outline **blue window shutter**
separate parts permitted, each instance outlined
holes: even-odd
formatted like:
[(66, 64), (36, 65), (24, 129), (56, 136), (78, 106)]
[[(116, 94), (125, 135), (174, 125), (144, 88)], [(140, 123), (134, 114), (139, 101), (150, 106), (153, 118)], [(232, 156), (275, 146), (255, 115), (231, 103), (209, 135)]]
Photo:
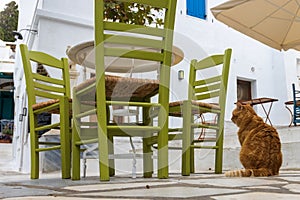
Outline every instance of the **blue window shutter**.
[(203, 19), (206, 19), (206, 0), (186, 0), (187, 10), (187, 15), (193, 16), (196, 17)]
[(195, 10), (196, 6), (194, 6), (195, 2), (194, 0), (188, 0), (186, 1), (187, 9), (187, 15), (194, 16), (195, 16), (195, 12), (196, 14)]

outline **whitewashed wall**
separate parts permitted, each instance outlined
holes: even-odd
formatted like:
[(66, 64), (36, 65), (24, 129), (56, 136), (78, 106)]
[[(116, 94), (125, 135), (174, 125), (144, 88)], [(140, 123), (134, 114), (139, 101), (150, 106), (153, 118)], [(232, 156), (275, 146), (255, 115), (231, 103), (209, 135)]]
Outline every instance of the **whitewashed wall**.
[[(296, 59), (300, 57), (299, 52), (292, 50), (286, 52), (282, 52), (273, 49), (251, 38), (240, 33), (218, 21), (214, 18), (209, 9), (210, 8), (224, 2), (224, 0), (207, 1), (207, 19), (203, 20), (186, 15), (186, 1), (178, 1), (175, 32), (175, 45), (178, 45), (184, 51), (185, 57), (185, 61), (174, 67), (175, 71), (179, 69), (184, 69), (186, 76), (186, 82), (188, 78), (188, 62), (193, 58), (199, 59), (206, 55), (223, 52), (227, 48), (232, 48), (231, 72), (230, 70), (227, 100), (227, 107), (225, 120), (230, 121), (232, 111), (235, 107), (234, 103), (237, 99), (236, 82), (237, 78), (247, 80), (255, 81), (252, 94), (253, 98), (260, 97), (270, 97), (279, 99), (278, 103), (274, 101), (270, 116), (273, 124), (278, 125), (288, 125), (290, 121), (290, 117), (289, 113), (285, 107), (284, 102), (292, 98), (291, 84), (296, 81)], [(175, 72), (172, 81), (173, 88), (172, 90), (174, 94), (173, 99), (186, 97), (186, 92), (183, 92), (186, 85), (181, 80), (178, 84), (177, 74)], [(261, 106), (255, 106), (259, 115), (265, 116)], [(265, 108), (269, 108), (269, 104), (265, 104)], [(180, 35), (180, 41), (176, 36)], [(255, 71), (250, 71), (252, 67)]]

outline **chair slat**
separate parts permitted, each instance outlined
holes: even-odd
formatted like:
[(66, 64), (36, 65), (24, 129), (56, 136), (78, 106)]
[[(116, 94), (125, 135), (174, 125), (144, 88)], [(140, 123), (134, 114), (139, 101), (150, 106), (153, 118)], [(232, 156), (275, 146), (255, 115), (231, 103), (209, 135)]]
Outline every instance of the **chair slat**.
[(200, 61), (196, 63), (195, 68), (196, 70), (203, 69), (218, 65), (223, 63), (223, 59), (224, 59), (223, 55), (212, 55), (214, 56), (207, 57), (207, 58)]
[(115, 105), (130, 106), (135, 106), (150, 107), (159, 107), (162, 105), (158, 103), (154, 103), (140, 102), (136, 102), (120, 101), (106, 101), (106, 104), (109, 105)]
[(215, 125), (210, 125), (199, 123), (193, 123), (190, 125), (194, 128), (207, 128), (216, 130), (220, 129), (220, 127), (216, 125), (214, 126)]
[(168, 6), (168, 1), (162, 0), (150, 0), (152, 1), (146, 0), (118, 0), (121, 2), (135, 3), (148, 5), (158, 8), (164, 8)]
[(46, 92), (51, 92), (60, 93), (64, 94), (66, 92), (65, 88), (52, 86), (50, 85), (40, 84), (39, 82), (35, 82), (34, 85), (34, 87), (45, 91)]
[(48, 151), (61, 149), (61, 145), (57, 145), (59, 146), (55, 146), (44, 148), (42, 148), (36, 149), (36, 152), (39, 152)]
[(193, 105), (192, 104), (192, 108), (196, 110), (198, 109), (201, 110), (202, 113), (208, 112), (215, 113), (220, 113), (221, 112), (220, 109), (211, 108), (199, 106)]
[(59, 99), (63, 96), (61, 95), (56, 94), (43, 91), (39, 90), (35, 90), (36, 96), (42, 97), (50, 99)]
[(160, 37), (164, 37), (168, 31), (163, 29), (159, 29), (151, 27), (147, 27), (142, 25), (135, 25), (122, 23), (104, 22), (104, 28), (105, 30), (116, 31), (122, 31), (130, 33), (134, 33), (148, 35), (156, 36)]
[(208, 93), (197, 95), (196, 94), (196, 99), (199, 100), (203, 100), (212, 98), (217, 97), (219, 96), (220, 92), (219, 91), (216, 91)]
[(163, 48), (163, 42), (160, 40), (151, 39), (145, 38), (134, 37), (126, 36), (115, 35), (109, 34), (110, 35), (105, 35), (105, 43), (109, 43), (122, 44), (127, 45), (144, 47), (151, 48), (151, 47), (161, 49)]
[(51, 129), (58, 127), (59, 127), (60, 123), (56, 123), (54, 124), (46, 125), (35, 128), (35, 131), (40, 131), (44, 130)]
[(33, 73), (33, 77), (35, 80), (39, 80), (47, 83), (53, 83), (59, 85), (63, 85), (65, 84), (63, 80), (58, 79), (45, 76), (38, 74)]
[(201, 87), (195, 88), (194, 90), (196, 94), (199, 93), (204, 93), (209, 91), (220, 90), (220, 83), (214, 83), (216, 84), (209, 85), (205, 85)]
[(49, 105), (45, 107), (38, 108), (34, 110), (33, 111), (34, 114), (37, 115), (42, 113), (49, 112), (51, 113), (54, 109), (56, 112), (59, 108), (59, 102), (58, 102), (56, 103), (55, 103), (51, 105)]
[(163, 54), (161, 53), (150, 52), (146, 51), (136, 50), (132, 50), (117, 48), (105, 48), (105, 55), (108, 56), (118, 57), (131, 58), (146, 60), (153, 61), (163, 61)]
[(33, 51), (29, 51), (29, 56), (31, 60), (41, 64), (50, 66), (56, 68), (63, 69), (62, 61), (52, 56), (42, 52)]
[(203, 149), (217, 149), (220, 147), (218, 146), (206, 146), (194, 145), (189, 146), (192, 148)]
[(204, 85), (214, 83), (212, 82), (217, 82), (221, 81), (222, 77), (220, 74), (219, 76), (217, 76), (201, 80), (195, 81), (193, 85), (194, 86)]

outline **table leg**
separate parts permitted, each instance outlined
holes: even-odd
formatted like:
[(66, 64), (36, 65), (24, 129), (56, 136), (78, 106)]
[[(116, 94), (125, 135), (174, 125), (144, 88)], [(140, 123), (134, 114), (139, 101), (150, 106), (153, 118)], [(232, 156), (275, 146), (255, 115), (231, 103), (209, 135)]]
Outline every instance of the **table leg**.
[(266, 124), (268, 120), (269, 121), (271, 126), (273, 126), (269, 117), (270, 112), (273, 104), (273, 102), (271, 102), (268, 112), (267, 112), (262, 103), (261, 104), (262, 107), (266, 115), (266, 119), (265, 122)]

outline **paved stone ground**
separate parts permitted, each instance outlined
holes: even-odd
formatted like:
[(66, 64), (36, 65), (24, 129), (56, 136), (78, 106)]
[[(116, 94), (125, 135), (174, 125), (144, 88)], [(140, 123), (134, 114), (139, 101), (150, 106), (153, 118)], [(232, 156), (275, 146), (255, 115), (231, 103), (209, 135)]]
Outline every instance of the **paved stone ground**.
[(93, 176), (79, 180), (81, 181), (62, 180), (59, 173), (43, 174), (39, 180), (30, 180), (28, 174), (21, 174), (10, 172), (0, 172), (0, 198), (8, 200), (15, 199), (29, 200), (30, 199), (61, 199), (66, 200), (70, 199), (74, 200), (95, 199), (205, 199), (228, 200), (236, 199), (240, 200), (259, 199), (284, 199), (295, 200), (300, 198), (300, 171), (281, 171), (280, 176), (253, 178), (227, 178), (222, 174), (218, 175), (206, 172), (194, 174), (188, 177), (184, 177), (177, 173), (171, 174), (169, 179), (159, 179), (155, 178), (145, 179), (139, 174), (135, 180), (129, 176), (123, 176), (119, 175), (113, 178), (108, 182), (100, 182), (97, 176)]
[[(254, 178), (230, 178), (224, 177), (224, 174), (216, 175), (209, 170), (212, 163), (206, 161), (206, 158), (197, 159), (200, 163), (201, 168), (196, 169), (197, 173), (187, 177), (180, 176), (180, 152), (173, 151), (170, 155), (172, 161), (170, 164), (170, 172), (172, 172), (169, 179), (157, 179), (155, 174), (154, 178), (146, 179), (142, 178), (141, 170), (138, 170), (137, 178), (131, 178), (131, 160), (125, 162), (125, 160), (117, 161), (117, 176), (111, 178), (110, 182), (100, 182), (98, 174), (97, 161), (94, 159), (89, 160), (87, 178), (83, 178), (79, 181), (63, 180), (60, 177), (60, 172), (40, 174), (40, 179), (36, 180), (30, 180), (29, 174), (23, 174), (15, 172), (11, 170), (13, 165), (11, 147), (7, 144), (0, 144), (0, 199), (15, 199), (28, 200), (41, 199), (46, 200), (50, 199), (75, 200), (98, 199), (206, 199), (227, 200), (238, 199), (236, 200), (286, 199), (291, 200), (296, 199), (300, 199), (300, 192), (299, 147), (300, 137), (299, 135), (300, 127), (278, 129), (283, 143), (284, 163), (279, 176)], [(239, 147), (236, 141), (235, 128), (231, 131), (227, 131), (226, 136), (224, 155), (224, 170), (233, 169), (237, 169), (241, 168), (238, 158)], [(141, 169), (139, 162), (136, 168)], [(121, 142), (118, 146), (124, 148)], [(207, 155), (208, 158), (212, 156)]]

